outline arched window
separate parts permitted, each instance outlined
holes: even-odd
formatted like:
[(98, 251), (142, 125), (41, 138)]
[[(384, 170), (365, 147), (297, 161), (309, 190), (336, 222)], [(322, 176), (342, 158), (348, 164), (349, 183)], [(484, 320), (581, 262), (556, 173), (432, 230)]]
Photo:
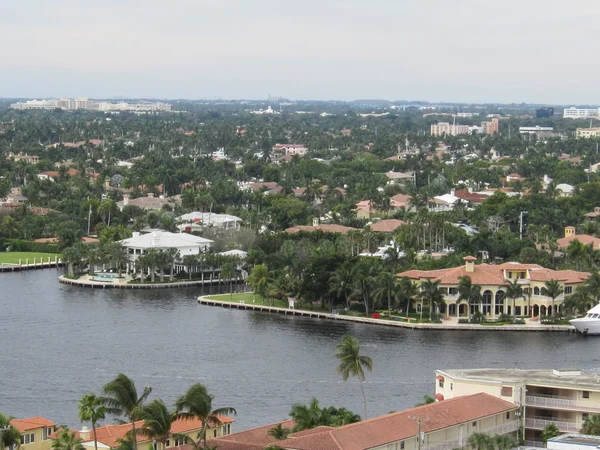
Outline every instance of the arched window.
[(534, 287), (534, 295), (538, 295), (540, 294), (540, 290), (539, 287)]

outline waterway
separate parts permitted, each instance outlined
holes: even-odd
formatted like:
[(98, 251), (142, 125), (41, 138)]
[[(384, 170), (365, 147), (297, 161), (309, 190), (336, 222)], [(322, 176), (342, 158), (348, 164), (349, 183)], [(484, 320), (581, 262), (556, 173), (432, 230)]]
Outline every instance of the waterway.
[(98, 390), (121, 371), (134, 379), (139, 387), (152, 386), (154, 395), (170, 404), (193, 383), (203, 382), (216, 397), (214, 406), (234, 406), (238, 412), (236, 429), (241, 430), (286, 418), (293, 403), (307, 403), (314, 396), (324, 405), (342, 406), (362, 414), (362, 399), (357, 381), (343, 383), (336, 372), (335, 345), (346, 332), (360, 337), (362, 351), (373, 358), (375, 368), (367, 377), (366, 389), (370, 417), (410, 407), (434, 390), (434, 369), (452, 368), (501, 367), (535, 368), (576, 367), (589, 369), (600, 367), (600, 339), (565, 333), (479, 332), (410, 330), (226, 309), (199, 305), (195, 299), (204, 292), (199, 287), (173, 290), (94, 290), (58, 284), (56, 269), (0, 274), (0, 411), (18, 417), (40, 415), (78, 429), (77, 401), (85, 393)]

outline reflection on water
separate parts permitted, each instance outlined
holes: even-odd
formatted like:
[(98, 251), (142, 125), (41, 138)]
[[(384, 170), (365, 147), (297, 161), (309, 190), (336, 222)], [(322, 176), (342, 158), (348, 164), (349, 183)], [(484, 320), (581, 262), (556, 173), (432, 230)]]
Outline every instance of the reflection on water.
[[(217, 397), (216, 405), (232, 405), (238, 409), (237, 430), (272, 422), (287, 416), (292, 404), (316, 397), (325, 405), (344, 406), (358, 412), (363, 411), (359, 387), (353, 379), (343, 384), (335, 370), (335, 345), (344, 334), (351, 333), (360, 338), (363, 351), (374, 359), (374, 372), (368, 375), (366, 388), (371, 416), (412, 406), (433, 389), (433, 370), (437, 368), (477, 367), (512, 367), (531, 368), (574, 367), (591, 368), (600, 366), (600, 340), (563, 333), (526, 333), (417, 331), (218, 308), (198, 305), (195, 299), (203, 293), (201, 288), (147, 290), (85, 289), (58, 284), (55, 270), (0, 274), (0, 335), (4, 344), (0, 356), (0, 411), (17, 416), (42, 415), (77, 428), (77, 401), (84, 393), (97, 390), (119, 372), (127, 373), (141, 386), (152, 385), (155, 395), (170, 403), (191, 384), (198, 381), (206, 384)], [(204, 287), (204, 293), (226, 292), (227, 286)]]

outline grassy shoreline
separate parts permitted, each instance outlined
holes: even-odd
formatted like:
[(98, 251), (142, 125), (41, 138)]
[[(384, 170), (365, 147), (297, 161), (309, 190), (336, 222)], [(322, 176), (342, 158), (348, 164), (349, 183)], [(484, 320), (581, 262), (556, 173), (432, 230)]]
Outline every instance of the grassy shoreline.
[(29, 264), (33, 264), (33, 259), (36, 258), (36, 263), (40, 262), (41, 257), (46, 264), (49, 256), (51, 262), (55, 262), (55, 257), (59, 257), (60, 260), (60, 254), (50, 253), (28, 252), (0, 252), (0, 264), (12, 264), (19, 265), (19, 259), (21, 259), (22, 264), (25, 264), (27, 259), (29, 259)]

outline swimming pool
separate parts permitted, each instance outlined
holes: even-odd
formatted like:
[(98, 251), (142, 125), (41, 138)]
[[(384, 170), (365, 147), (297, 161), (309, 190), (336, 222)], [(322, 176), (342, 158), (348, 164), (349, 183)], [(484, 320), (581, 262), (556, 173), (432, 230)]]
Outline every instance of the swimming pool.
[[(94, 274), (91, 278), (92, 280), (97, 281), (101, 281), (105, 282), (109, 281), (113, 281), (119, 278), (119, 275), (116, 273), (102, 273), (98, 274)], [(124, 274), (120, 277), (123, 278), (128, 279), (132, 278), (128, 275)]]

